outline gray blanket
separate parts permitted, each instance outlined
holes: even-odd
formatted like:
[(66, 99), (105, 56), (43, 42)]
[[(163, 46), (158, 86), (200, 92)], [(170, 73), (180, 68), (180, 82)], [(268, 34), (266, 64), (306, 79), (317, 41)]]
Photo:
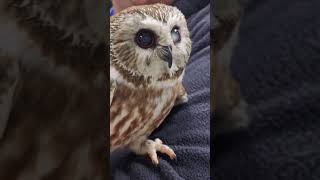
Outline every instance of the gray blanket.
[(210, 108), (210, 32), (210, 8), (209, 1), (202, 1), (201, 3), (194, 1), (187, 1), (181, 0), (174, 3), (186, 15), (193, 43), (193, 50), (187, 68), (183, 83), (188, 93), (189, 102), (174, 108), (161, 126), (149, 137), (153, 139), (157, 137), (164, 140), (166, 144), (173, 148), (178, 158), (174, 162), (164, 155), (159, 154), (160, 163), (158, 167), (154, 166), (151, 161), (147, 156), (137, 156), (127, 150), (116, 152), (111, 156), (111, 174), (113, 179), (137, 179), (141, 180), (158, 179), (183, 179), (202, 180), (209, 179), (210, 138), (209, 122)]
[(231, 134), (220, 137), (214, 141), (214, 166), (212, 170), (215, 175), (215, 179), (224, 179), (269, 180), (273, 179), (308, 180), (315, 180), (320, 179), (320, 100), (320, 18), (319, 14), (320, 0), (310, 0), (306, 1), (296, 0), (270, 0), (262, 1), (254, 0), (250, 5), (241, 25), (239, 44), (236, 48), (232, 66), (234, 74), (241, 83), (243, 93), (250, 106), (250, 114), (252, 118), (252, 123), (248, 131)]

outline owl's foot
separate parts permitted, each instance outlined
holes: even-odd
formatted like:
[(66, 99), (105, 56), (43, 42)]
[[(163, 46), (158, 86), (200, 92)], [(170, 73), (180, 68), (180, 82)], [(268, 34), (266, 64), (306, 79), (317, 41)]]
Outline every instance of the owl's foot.
[(157, 151), (162, 153), (168, 155), (172, 160), (176, 158), (176, 155), (172, 149), (168, 146), (163, 144), (163, 143), (160, 139), (156, 138), (154, 141), (148, 139), (142, 142), (142, 144), (140, 144), (140, 146), (136, 144), (130, 146), (132, 150), (138, 154), (144, 155), (142, 154), (148, 154), (148, 155), (152, 161), (153, 164), (158, 165), (159, 163), (158, 157), (157, 155)]
[(156, 152), (158, 151), (169, 156), (172, 160), (176, 158), (176, 155), (172, 149), (168, 146), (163, 144), (163, 142), (159, 139), (158, 138), (154, 140), (156, 141), (148, 140), (147, 139), (146, 144), (147, 152), (153, 163), (153, 164), (158, 165), (159, 163), (159, 161)]

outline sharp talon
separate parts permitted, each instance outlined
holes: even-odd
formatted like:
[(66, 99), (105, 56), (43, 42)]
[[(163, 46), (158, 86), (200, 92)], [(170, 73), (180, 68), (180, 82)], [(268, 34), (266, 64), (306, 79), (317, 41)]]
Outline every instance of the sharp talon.
[(156, 154), (150, 154), (149, 152), (149, 156), (152, 161), (152, 162), (154, 165), (158, 165), (159, 163), (159, 162), (158, 158)]
[(152, 160), (152, 163), (157, 166), (159, 165), (159, 161), (157, 160)]
[(152, 162), (156, 165), (160, 164), (159, 163), (159, 160), (157, 159)]
[(176, 159), (176, 155), (173, 151), (172, 153), (174, 153), (170, 156), (170, 160), (171, 159), (173, 160)]
[(169, 156), (172, 160), (176, 158), (176, 155), (173, 150), (169, 147), (165, 145), (163, 145), (160, 150), (160, 152), (165, 154)]
[[(168, 146), (163, 144), (163, 141), (158, 138), (157, 137), (154, 141), (152, 140), (145, 140), (140, 142), (142, 143), (137, 145), (139, 146), (130, 146), (134, 152), (141, 155), (143, 154), (147, 154), (151, 160), (154, 165), (158, 166), (159, 162), (158, 155), (157, 157), (157, 152), (159, 152), (165, 154), (170, 157), (171, 161), (172, 160), (176, 159), (176, 155), (172, 149)], [(139, 147), (136, 149), (134, 148)], [(134, 143), (133, 145), (135, 145)]]
[(171, 161), (172, 160), (176, 159), (176, 155), (172, 150), (172, 153), (170, 157)]

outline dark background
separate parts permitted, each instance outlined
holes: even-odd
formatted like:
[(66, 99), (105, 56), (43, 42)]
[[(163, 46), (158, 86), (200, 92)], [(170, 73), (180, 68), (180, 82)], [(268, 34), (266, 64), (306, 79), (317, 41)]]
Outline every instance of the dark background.
[(237, 132), (223, 136), (213, 140), (214, 164), (211, 170), (214, 174), (214, 179), (230, 179), (235, 180), (239, 179), (254, 180), (288, 179), (295, 180), (315, 180), (320, 179), (320, 82), (320, 1), (316, 0), (301, 1), (297, 0), (267, 0), (263, 1), (253, 0), (249, 5), (240, 28), (239, 42), (236, 47), (232, 65), (234, 76), (240, 81), (242, 92), (249, 104), (250, 115), (252, 119), (252, 123), (247, 131)]

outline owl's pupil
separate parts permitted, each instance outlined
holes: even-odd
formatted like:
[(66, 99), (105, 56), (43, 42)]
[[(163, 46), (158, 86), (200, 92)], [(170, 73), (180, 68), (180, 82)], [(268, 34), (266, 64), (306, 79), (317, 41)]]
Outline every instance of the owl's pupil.
[(155, 46), (155, 36), (153, 32), (149, 30), (144, 29), (139, 31), (138, 31), (137, 35), (136, 33), (135, 41), (138, 46), (144, 49), (150, 48)]
[(171, 36), (173, 40), (174, 43), (177, 43), (181, 41), (181, 36), (179, 30), (179, 28), (175, 26), (172, 30), (171, 32)]

